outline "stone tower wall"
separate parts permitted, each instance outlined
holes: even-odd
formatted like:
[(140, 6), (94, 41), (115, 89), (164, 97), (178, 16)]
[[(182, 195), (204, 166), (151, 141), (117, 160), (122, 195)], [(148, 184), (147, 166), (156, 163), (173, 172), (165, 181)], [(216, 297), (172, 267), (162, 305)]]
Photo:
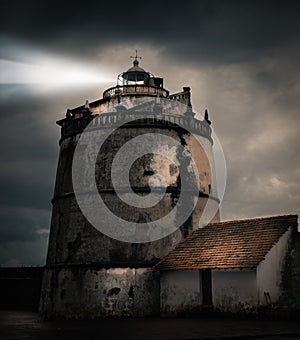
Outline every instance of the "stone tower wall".
[[(151, 132), (164, 134), (178, 141), (186, 152), (183, 156), (177, 149), (173, 151), (174, 160), (185, 157), (186, 168), (190, 166), (190, 158), (194, 159), (199, 175), (198, 183), (194, 183), (198, 188), (200, 197), (193, 197), (197, 200), (196, 208), (191, 217), (177, 230), (168, 236), (153, 242), (141, 243), (129, 243), (110, 238), (92, 226), (82, 213), (79, 207), (73, 191), (72, 178), (72, 164), (74, 151), (81, 133), (87, 124), (92, 121), (96, 131), (100, 136), (106, 128), (113, 125), (125, 113), (115, 112), (98, 115), (83, 115), (78, 118), (68, 118), (62, 124), (62, 138), (60, 142), (60, 153), (53, 202), (53, 208), (47, 261), (43, 283), (40, 310), (45, 317), (89, 317), (125, 315), (137, 316), (158, 314), (159, 310), (159, 282), (157, 274), (147, 271), (160, 259), (171, 251), (179, 241), (199, 226), (199, 220), (207, 202), (217, 208), (218, 204), (212, 156), (212, 143), (209, 126), (206, 121), (201, 122), (193, 118), (157, 115), (158, 121), (133, 124), (118, 129), (118, 132), (105, 143), (96, 163), (96, 180), (101, 197), (114, 213), (123, 218), (129, 218), (135, 222), (149, 222), (164, 216), (176, 203), (180, 194), (179, 175), (178, 170), (171, 161), (167, 161), (159, 155), (169, 145), (160, 145), (161, 150), (157, 150), (136, 162), (131, 169), (131, 186), (142, 194), (148, 185), (149, 175), (147, 171), (159, 172), (166, 179), (168, 187), (165, 196), (154, 208), (147, 212), (133, 210), (123, 205), (114, 192), (109, 174), (113, 157), (122, 145), (135, 136)], [(201, 141), (201, 146), (185, 131), (176, 127), (177, 119), (183, 120), (187, 127), (194, 129)], [(220, 219), (217, 211), (215, 220)]]

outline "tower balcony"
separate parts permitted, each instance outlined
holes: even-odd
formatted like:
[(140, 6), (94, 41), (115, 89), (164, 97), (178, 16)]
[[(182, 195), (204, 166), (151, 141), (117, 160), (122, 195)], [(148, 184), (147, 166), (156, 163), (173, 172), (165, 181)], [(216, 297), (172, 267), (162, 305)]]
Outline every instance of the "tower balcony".
[(114, 87), (112, 87), (108, 89), (103, 92), (103, 98), (111, 98), (121, 96), (121, 97), (128, 96), (134, 96), (139, 95), (148, 96), (168, 98), (169, 96), (169, 91), (161, 87), (152, 86), (143, 84), (136, 84), (132, 85), (118, 85)]
[(181, 116), (177, 114), (166, 113), (154, 114), (147, 115), (146, 119), (143, 111), (139, 112), (129, 110), (125, 110), (121, 112), (108, 112), (100, 114), (85, 116), (79, 119), (64, 119), (58, 123), (62, 126), (61, 135), (61, 140), (80, 133), (84, 130), (90, 122), (90, 130), (111, 127), (121, 124), (124, 128), (126, 123), (126, 128), (138, 126), (144, 121), (143, 127), (151, 129), (155, 128), (178, 129), (184, 128), (208, 139), (213, 144), (212, 135), (212, 130), (209, 123), (205, 120), (199, 120), (193, 117)]

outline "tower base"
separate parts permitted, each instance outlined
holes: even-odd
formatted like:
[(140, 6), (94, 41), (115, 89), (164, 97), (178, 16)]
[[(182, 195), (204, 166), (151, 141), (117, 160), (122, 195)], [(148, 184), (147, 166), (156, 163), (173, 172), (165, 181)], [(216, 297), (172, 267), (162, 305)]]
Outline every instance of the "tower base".
[(159, 314), (160, 301), (159, 280), (158, 273), (148, 272), (149, 268), (109, 268), (111, 269), (78, 266), (70, 268), (46, 268), (43, 281), (41, 304), (40, 305), (40, 312), (43, 317), (47, 319), (57, 318), (72, 319), (91, 319), (99, 317), (117, 316), (130, 317), (137, 317), (155, 315)]

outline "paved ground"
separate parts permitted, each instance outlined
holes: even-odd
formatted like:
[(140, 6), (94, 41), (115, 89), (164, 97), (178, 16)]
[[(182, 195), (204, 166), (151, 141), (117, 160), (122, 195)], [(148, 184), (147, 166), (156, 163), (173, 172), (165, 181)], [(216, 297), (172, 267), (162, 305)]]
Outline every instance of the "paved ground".
[(243, 337), (245, 338), (256, 337), (264, 338), (268, 335), (286, 335), (283, 337), (272, 337), (269, 339), (285, 339), (288, 335), (293, 336), (288, 339), (300, 339), (300, 325), (299, 321), (283, 320), (243, 320), (225, 319), (221, 320), (217, 319), (171, 319), (151, 318), (129, 319), (104, 319), (89, 321), (73, 321), (45, 322), (41, 321), (36, 313), (15, 311), (0, 311), (0, 339), (13, 340), (11, 339), (66, 340), (92, 339), (115, 340), (139, 339), (144, 340), (152, 339), (156, 340), (165, 339), (211, 339)]

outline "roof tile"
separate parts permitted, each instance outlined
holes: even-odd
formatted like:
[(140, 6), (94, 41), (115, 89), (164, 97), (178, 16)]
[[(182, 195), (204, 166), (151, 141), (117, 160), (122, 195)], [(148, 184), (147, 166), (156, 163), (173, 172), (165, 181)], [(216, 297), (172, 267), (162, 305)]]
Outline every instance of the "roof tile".
[(261, 262), (272, 247), (289, 228), (297, 226), (297, 215), (287, 215), (283, 216), (279, 216), (231, 221), (212, 223), (203, 228), (197, 229), (180, 242), (174, 249), (150, 270), (158, 270), (162, 271), (167, 270), (194, 269), (217, 268), (221, 269), (232, 268), (252, 268), (256, 266)]

